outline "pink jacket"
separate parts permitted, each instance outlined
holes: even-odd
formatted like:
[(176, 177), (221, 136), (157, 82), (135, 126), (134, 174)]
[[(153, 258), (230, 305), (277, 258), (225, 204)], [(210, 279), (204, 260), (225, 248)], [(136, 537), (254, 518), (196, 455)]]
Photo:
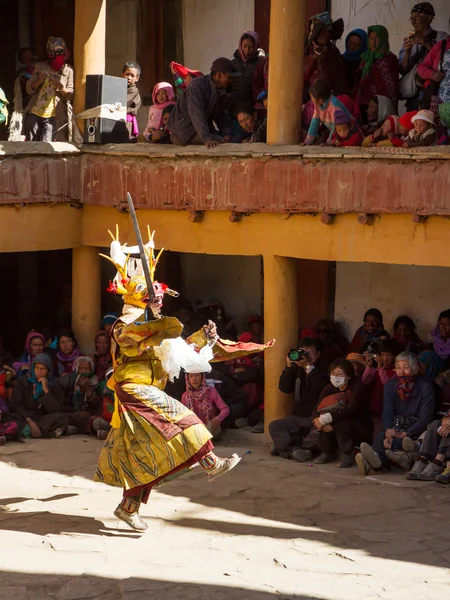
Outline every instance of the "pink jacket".
[[(144, 132), (144, 135), (148, 135), (151, 129), (158, 130), (162, 124), (162, 115), (164, 108), (170, 105), (175, 105), (173, 88), (171, 84), (167, 82), (161, 82), (156, 84), (153, 90), (152, 95), (153, 104), (149, 110), (149, 116), (147, 126)], [(157, 103), (156, 98), (157, 92), (162, 89), (166, 90), (167, 93), (168, 101), (163, 103)]]
[(423, 62), (418, 65), (417, 71), (420, 77), (426, 80), (431, 78), (434, 72), (440, 70), (441, 48), (442, 43), (446, 43), (446, 53), (450, 48), (450, 38), (447, 38), (445, 41), (436, 43), (426, 57)]

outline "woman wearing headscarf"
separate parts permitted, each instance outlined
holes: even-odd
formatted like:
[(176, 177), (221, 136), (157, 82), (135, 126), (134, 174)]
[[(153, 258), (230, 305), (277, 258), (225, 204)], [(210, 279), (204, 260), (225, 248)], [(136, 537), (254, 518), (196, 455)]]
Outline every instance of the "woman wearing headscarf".
[(58, 437), (64, 434), (69, 421), (69, 414), (70, 408), (65, 403), (65, 395), (59, 386), (54, 384), (54, 380), (52, 375), (53, 367), (50, 357), (45, 354), (39, 354), (33, 360), (28, 376), (20, 378), (15, 383), (10, 403), (11, 416), (18, 422), (23, 436), (36, 438), (43, 437)]
[(328, 12), (324, 12), (311, 18), (308, 24), (309, 33), (305, 48), (304, 71), (304, 99), (306, 103), (309, 99), (309, 88), (317, 80), (325, 81), (331, 88), (334, 95), (347, 94), (349, 89), (344, 63), (340, 52), (334, 42), (342, 36), (344, 27), (342, 18), (333, 22)]
[(361, 29), (354, 29), (346, 36), (345, 45), (346, 50), (342, 56), (346, 70), (347, 78), (350, 88), (353, 89), (355, 82), (355, 76), (360, 64), (362, 54), (367, 51), (368, 44), (367, 43), (367, 33)]
[(27, 141), (70, 141), (72, 137), (72, 109), (71, 102), (74, 90), (74, 72), (72, 67), (65, 62), (70, 55), (62, 38), (56, 37), (50, 37), (47, 42), (47, 60), (36, 63), (32, 77), (26, 82), (26, 91), (31, 97), (26, 109), (25, 131)]
[(44, 353), (45, 343), (45, 339), (42, 334), (34, 331), (30, 331), (27, 336), (25, 344), (25, 348), (20, 360), (14, 363), (13, 367), (19, 376), (27, 373), (30, 369), (33, 359), (39, 354)]
[(68, 330), (61, 330), (58, 334), (57, 339), (58, 351), (57, 349), (55, 366), (56, 372), (59, 377), (65, 376), (73, 372), (75, 368), (75, 361), (81, 354), (77, 344), (77, 341), (72, 331)]
[(264, 51), (259, 48), (259, 37), (256, 31), (246, 30), (239, 39), (237, 48), (231, 61), (236, 68), (240, 76), (234, 78), (232, 85), (231, 97), (232, 109), (235, 109), (237, 105), (242, 104), (253, 106), (254, 102), (253, 95), (253, 80), (256, 68), (264, 59), (265, 55)]
[[(433, 5), (428, 2), (420, 2), (413, 6), (411, 13), (410, 20), (413, 29), (410, 31), (408, 36), (404, 38), (403, 44), (399, 54), (399, 71), (404, 76), (416, 69), (424, 60), (435, 45), (449, 36), (445, 31), (436, 31), (430, 26), (435, 16), (435, 11)], [(415, 83), (416, 93), (411, 97), (406, 98), (406, 107), (407, 111), (418, 110), (420, 104), (423, 109), (424, 91), (424, 81), (417, 72), (415, 75)]]
[(383, 124), (387, 118), (396, 114), (396, 110), (391, 100), (385, 96), (376, 95), (369, 102), (367, 110), (367, 118), (368, 124), (363, 129), (364, 135), (369, 136), (382, 127)]
[(362, 115), (367, 115), (367, 109), (370, 101), (374, 96), (379, 95), (388, 97), (396, 108), (398, 100), (398, 82), (399, 78), (397, 57), (390, 51), (389, 36), (388, 30), (383, 25), (376, 25), (368, 28), (369, 41), (368, 43), (369, 47), (367, 51), (361, 55), (361, 63), (355, 78), (355, 97), (361, 108)]

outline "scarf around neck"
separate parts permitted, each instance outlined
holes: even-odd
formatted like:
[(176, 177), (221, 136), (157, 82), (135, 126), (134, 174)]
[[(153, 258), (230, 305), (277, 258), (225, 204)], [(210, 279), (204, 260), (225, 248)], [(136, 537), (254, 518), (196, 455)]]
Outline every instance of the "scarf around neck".
[(375, 32), (379, 39), (379, 44), (377, 50), (373, 51), (369, 48), (360, 56), (365, 63), (362, 75), (363, 78), (370, 73), (374, 62), (381, 59), (390, 51), (389, 36), (388, 30), (382, 24), (368, 27), (368, 38), (371, 32)]
[(61, 375), (64, 373), (71, 373), (74, 369), (76, 360), (81, 354), (80, 350), (76, 346), (70, 355), (65, 354), (60, 350), (56, 353), (58, 364), (58, 374)]
[(28, 381), (33, 384), (33, 399), (37, 401), (44, 393), (42, 383), (38, 381), (35, 372), (35, 366), (37, 363), (42, 364), (46, 366), (48, 371), (47, 379), (50, 385), (52, 381), (52, 371), (53, 367), (51, 359), (47, 354), (38, 354), (33, 360), (30, 370), (28, 374)]
[(398, 377), (397, 388), (397, 394), (401, 400), (407, 400), (411, 394), (415, 386), (417, 379), (417, 375), (411, 375), (409, 376), (404, 376)]
[(199, 389), (194, 389), (189, 381), (188, 374), (186, 374), (186, 393), (184, 397), (186, 407), (196, 414), (205, 424), (211, 421), (214, 417), (213, 408), (210, 400), (209, 391), (206, 381), (205, 375), (204, 374), (202, 384)]
[[(238, 50), (241, 60), (245, 63), (250, 61), (254, 59), (259, 53), (259, 36), (256, 31), (250, 30), (245, 30), (241, 36), (238, 43)], [(249, 57), (245, 56), (242, 50), (242, 45), (244, 36), (250, 36), (253, 40), (255, 45), (255, 49), (253, 54)]]
[(438, 326), (431, 332), (431, 337), (433, 342), (433, 346), (436, 353), (440, 358), (445, 359), (450, 356), (450, 339), (444, 340), (440, 335)]

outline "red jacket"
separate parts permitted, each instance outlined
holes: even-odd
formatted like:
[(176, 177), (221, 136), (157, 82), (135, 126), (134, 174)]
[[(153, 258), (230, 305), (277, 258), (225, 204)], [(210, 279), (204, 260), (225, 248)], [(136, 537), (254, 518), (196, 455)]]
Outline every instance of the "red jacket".
[(347, 139), (343, 140), (340, 139), (336, 132), (332, 132), (331, 141), (333, 142), (337, 141), (339, 147), (350, 147), (361, 146), (364, 139), (364, 137), (360, 129), (358, 127)]
[(434, 72), (440, 70), (440, 63), (441, 57), (442, 43), (446, 43), (446, 53), (450, 48), (450, 37), (440, 42), (436, 43), (423, 61), (418, 66), (417, 73), (425, 80), (431, 79)]

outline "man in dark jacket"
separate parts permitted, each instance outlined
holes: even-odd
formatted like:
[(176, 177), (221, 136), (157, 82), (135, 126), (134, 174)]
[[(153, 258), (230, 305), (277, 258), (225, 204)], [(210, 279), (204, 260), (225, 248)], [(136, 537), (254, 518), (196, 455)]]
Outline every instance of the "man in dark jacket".
[(312, 414), (318, 402), (320, 394), (329, 381), (328, 364), (320, 360), (320, 345), (315, 339), (305, 338), (300, 341), (298, 352), (300, 356), (298, 360), (294, 361), (287, 355), (286, 360), (287, 365), (280, 377), (279, 388), (283, 393), (290, 393), (295, 392), (295, 402), (294, 415), (286, 418), (274, 421), (269, 424), (269, 430), (274, 446), (273, 453), (287, 459), (291, 458), (303, 462), (311, 458), (311, 452), (301, 448), (303, 441), (313, 427)]
[[(211, 68), (211, 74), (195, 78), (187, 87), (185, 91), (179, 98), (176, 106), (172, 112), (167, 126), (171, 132), (172, 143), (178, 145), (203, 144), (210, 148), (214, 148), (221, 143), (230, 142), (232, 133), (232, 120), (226, 109), (227, 94), (226, 89), (230, 87), (236, 69), (229, 59), (221, 57), (215, 60)], [(218, 130), (214, 128), (214, 123)]]

